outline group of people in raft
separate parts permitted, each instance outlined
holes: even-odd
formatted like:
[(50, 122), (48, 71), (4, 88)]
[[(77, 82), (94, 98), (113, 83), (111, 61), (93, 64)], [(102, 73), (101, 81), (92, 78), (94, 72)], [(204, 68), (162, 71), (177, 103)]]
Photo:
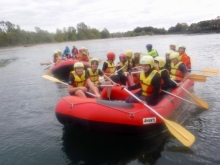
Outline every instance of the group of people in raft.
[[(87, 92), (93, 93), (98, 99), (102, 99), (99, 93), (102, 89), (104, 85), (121, 85), (129, 90), (140, 89), (135, 95), (139, 98), (145, 102), (150, 105), (154, 105), (158, 103), (162, 90), (166, 90), (170, 88), (175, 88), (181, 86), (187, 79), (189, 75), (191, 68), (191, 62), (190, 58), (186, 53), (186, 47), (183, 45), (179, 46), (177, 51), (175, 43), (170, 45), (170, 50), (165, 53), (165, 58), (159, 56), (156, 50), (152, 48), (152, 44), (147, 44), (145, 48), (149, 51), (145, 53), (135, 52), (134, 53), (130, 50), (127, 50), (126, 52), (119, 55), (119, 62), (115, 65), (114, 61), (116, 56), (114, 52), (107, 52), (107, 60), (103, 64), (102, 70), (98, 69), (99, 59), (93, 57), (90, 61), (91, 67), (85, 70), (83, 62), (76, 62), (74, 65), (74, 70), (70, 73), (68, 85), (68, 90), (69, 94), (84, 98), (88, 97)], [(87, 48), (81, 48), (78, 53), (76, 57), (77, 58), (82, 61), (89, 61), (88, 52)], [(128, 87), (126, 86), (127, 76), (128, 74), (133, 75), (129, 77), (137, 76), (137, 80), (136, 84), (132, 84)], [(124, 100), (128, 103), (139, 102), (134, 98), (130, 96)], [(107, 100), (111, 100), (111, 87), (107, 87)]]

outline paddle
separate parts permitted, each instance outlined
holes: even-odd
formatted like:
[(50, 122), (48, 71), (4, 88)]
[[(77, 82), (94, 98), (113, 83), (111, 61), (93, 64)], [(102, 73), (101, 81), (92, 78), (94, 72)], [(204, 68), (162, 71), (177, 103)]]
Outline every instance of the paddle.
[[(42, 77), (49, 80), (60, 83), (67, 85), (70, 85), (66, 83), (61, 81), (60, 80), (48, 75), (43, 75)], [(85, 92), (88, 94), (95, 97), (97, 96), (89, 92)]]
[(210, 74), (214, 76), (216, 75), (216, 77), (219, 73), (219, 70), (217, 69), (208, 69), (194, 70), (190, 69), (188, 70), (195, 71), (199, 71), (205, 74)]
[(197, 82), (206, 82), (206, 76), (202, 75), (194, 74), (190, 74), (188, 78), (189, 79), (190, 79)]
[[(188, 79), (190, 79), (197, 82), (206, 82), (206, 76), (202, 75), (194, 74), (190, 74), (192, 75), (189, 75)], [(138, 71), (136, 72), (131, 72), (131, 74), (141, 73), (143, 71)]]
[(184, 145), (188, 147), (192, 145), (193, 144), (195, 140), (195, 136), (188, 131), (180, 125), (174, 122), (170, 121), (166, 119), (157, 112), (152, 108), (145, 103), (144, 103), (137, 97), (125, 88), (123, 88), (124, 90), (140, 102), (150, 110), (154, 113), (160, 118), (162, 119), (170, 132), (171, 133)]
[[(191, 93), (181, 86), (180, 87), (190, 96), (200, 105), (202, 105), (200, 106), (206, 108), (204, 109), (209, 109), (209, 105), (204, 101), (197, 96), (195, 94)], [(177, 84), (174, 80), (170, 79), (172, 81), (176, 84)]]
[(170, 95), (180, 99), (194, 105), (198, 106), (202, 108), (206, 109), (208, 108), (201, 106), (203, 105), (197, 104), (195, 103), (190, 101), (178, 96), (168, 92), (164, 90), (162, 90), (163, 92)]

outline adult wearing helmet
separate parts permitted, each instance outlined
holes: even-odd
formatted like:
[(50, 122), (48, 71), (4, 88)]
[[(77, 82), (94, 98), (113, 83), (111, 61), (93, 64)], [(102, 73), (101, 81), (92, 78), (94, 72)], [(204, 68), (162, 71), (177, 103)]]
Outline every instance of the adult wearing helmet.
[(120, 70), (116, 73), (118, 73), (118, 77), (120, 78), (120, 83), (121, 81), (122, 85), (126, 85), (127, 77), (127, 73), (131, 71), (131, 67), (129, 61), (127, 60), (127, 56), (124, 54), (120, 54), (119, 57), (119, 62), (117, 64), (117, 70)]
[(41, 65), (49, 65), (54, 64), (54, 65), (59, 62), (60, 59), (59, 58), (58, 52), (56, 49), (53, 53), (53, 61), (41, 63)]
[(170, 86), (173, 87), (177, 87), (181, 86), (184, 81), (186, 81), (189, 75), (188, 71), (187, 73), (187, 69), (185, 65), (185, 64), (180, 61), (179, 60), (179, 54), (178, 52), (174, 52), (170, 54), (171, 66), (170, 74), (170, 78), (176, 82), (175, 84), (172, 80), (170, 83)]
[(171, 62), (169, 56), (170, 58), (170, 54), (174, 52), (173, 50), (170, 50), (165, 53), (166, 62), (165, 67), (169, 72), (171, 68), (170, 66)]
[(156, 69), (157, 67), (159, 73), (161, 77), (161, 89), (166, 90), (170, 87), (170, 78), (169, 73), (167, 69), (165, 69), (165, 64), (166, 62), (164, 58), (162, 57), (156, 57), (155, 59), (154, 57), (154, 62), (156, 66)]
[[(141, 58), (140, 63), (143, 70), (144, 71), (140, 73), (139, 79), (139, 83), (136, 84), (132, 86), (128, 87), (128, 90), (132, 90), (136, 89), (141, 88), (141, 90), (135, 94), (138, 97), (142, 100), (146, 101), (146, 103), (150, 105), (154, 105), (158, 103), (160, 94), (161, 78), (159, 73), (155, 70), (154, 69), (154, 59), (150, 56), (145, 56)], [(129, 96), (126, 100), (126, 102), (132, 103), (133, 102), (139, 102), (131, 96)]]
[[(88, 68), (86, 72), (86, 73), (89, 77), (91, 81), (98, 89), (102, 90), (102, 86), (101, 88), (100, 85), (109, 85), (114, 84), (112, 85), (117, 85), (116, 83), (111, 80), (108, 76), (104, 75), (104, 73), (99, 69), (98, 68), (99, 60), (96, 58), (92, 58), (91, 61), (91, 68)], [(111, 93), (111, 87), (107, 87), (107, 100), (112, 100), (110, 99)], [(109, 81), (104, 81), (104, 78), (107, 80)], [(100, 78), (104, 77), (103, 79)]]
[(115, 76), (116, 67), (114, 63), (115, 57), (115, 53), (113, 52), (108, 52), (107, 55), (107, 59), (103, 64), (102, 70), (106, 76), (110, 77), (112, 81), (113, 80), (115, 83), (120, 83), (120, 80), (118, 76), (116, 74)]
[(171, 50), (175, 52), (176, 50), (176, 45), (174, 44), (170, 44), (170, 50)]
[(148, 53), (147, 54), (152, 56), (154, 58), (160, 55), (158, 53), (155, 49), (151, 49), (153, 48), (152, 44), (148, 44), (147, 43), (146, 48), (148, 51)]
[(185, 64), (187, 69), (188, 69), (188, 72), (191, 72), (191, 61), (190, 57), (186, 54), (185, 49), (186, 51), (186, 47), (184, 45), (180, 45), (182, 46), (179, 46), (179, 55), (180, 53), (179, 60), (181, 61)]
[(79, 97), (86, 98), (86, 93), (88, 90), (86, 86), (88, 86), (93, 93), (95, 94), (98, 99), (101, 99), (101, 97), (99, 93), (97, 88), (94, 86), (89, 77), (85, 72), (84, 70), (84, 66), (82, 62), (76, 62), (74, 65), (74, 71), (70, 72), (69, 80), (68, 91), (70, 95), (75, 95)]

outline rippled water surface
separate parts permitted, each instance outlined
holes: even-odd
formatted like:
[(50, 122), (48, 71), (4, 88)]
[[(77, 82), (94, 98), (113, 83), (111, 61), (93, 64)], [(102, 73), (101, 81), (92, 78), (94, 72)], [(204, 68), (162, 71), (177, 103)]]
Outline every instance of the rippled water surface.
[(220, 77), (207, 77), (207, 83), (202, 83), (196, 82), (192, 92), (207, 102), (210, 106), (210, 110), (203, 110), (190, 104), (183, 104), (179, 109), (183, 111), (187, 111), (186, 120), (183, 124), (186, 128), (196, 136), (196, 142), (189, 148), (183, 146), (174, 138), (166, 132), (150, 139), (139, 139), (132, 137), (109, 135), (93, 133), (75, 129), (75, 130), (64, 129), (62, 125), (57, 121), (54, 111), (56, 104), (61, 97), (68, 95), (67, 89), (56, 83), (46, 80), (41, 77), (45, 72), (45, 66), (41, 66), (39, 62), (45, 62), (50, 61), (54, 50), (59, 49), (63, 50), (66, 45), (72, 48), (73, 44), (78, 47), (84, 46), (88, 48), (91, 56), (105, 60), (107, 51), (113, 51), (118, 55), (128, 49), (145, 52), (145, 45), (151, 42), (162, 57), (168, 49), (170, 43), (182, 44), (186, 45), (188, 55), (194, 57), (192, 64), (193, 69), (215, 68), (219, 69), (220, 61), (220, 34), (212, 34), (210, 35), (186, 35), (164, 36), (151, 36), (131, 38), (100, 40), (72, 42), (56, 44), (51, 44), (28, 47), (20, 47), (0, 50), (0, 147), (0, 165), (10, 165), (17, 164), (21, 165), (30, 164), (52, 164), (90, 164), (99, 165), (116, 164), (120, 165), (165, 164), (220, 164), (220, 119), (220, 102), (219, 89)]

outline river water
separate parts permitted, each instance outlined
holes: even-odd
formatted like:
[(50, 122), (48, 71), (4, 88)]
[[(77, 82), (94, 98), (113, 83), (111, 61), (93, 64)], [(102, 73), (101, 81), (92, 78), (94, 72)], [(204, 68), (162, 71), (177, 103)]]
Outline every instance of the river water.
[[(192, 64), (193, 69), (197, 70), (207, 68), (215, 68), (219, 69), (220, 61), (219, 55), (220, 49), (220, 34), (210, 34), (208, 35), (179, 35), (157, 36), (147, 36), (131, 38), (110, 39), (102, 40), (82, 41), (41, 45), (29, 47), (20, 47), (4, 49), (0, 49), (0, 148), (0, 165), (25, 165), (33, 164), (40, 165), (44, 164), (49, 165), (60, 164), (58, 165), (68, 164), (121, 165), (132, 165), (155, 164), (161, 165), (172, 164), (213, 164), (220, 164), (220, 119), (219, 121), (220, 113), (219, 109), (220, 105), (219, 89), (220, 77), (216, 76), (207, 78), (207, 82), (203, 83), (196, 82), (192, 92), (205, 101), (210, 105), (210, 110), (203, 110), (190, 104), (187, 105), (189, 111), (183, 126), (196, 136), (196, 142), (189, 148), (185, 147), (166, 132), (158, 136), (151, 139), (136, 139), (132, 137), (100, 134), (78, 130), (71, 130), (65, 129), (57, 120), (54, 112), (57, 101), (67, 95), (67, 89), (62, 87), (62, 85), (46, 80), (41, 77), (45, 72), (45, 66), (41, 66), (39, 62), (45, 62), (50, 61), (54, 50), (59, 49), (63, 50), (68, 45), (71, 49), (74, 44), (77, 48), (84, 46), (88, 48), (91, 56), (105, 60), (107, 51), (114, 51), (118, 55), (128, 49), (145, 52), (145, 44), (151, 43), (158, 52), (160, 56), (164, 56), (165, 52), (168, 51), (170, 42), (178, 45), (182, 44), (186, 45), (188, 55), (194, 57)], [(183, 104), (180, 108), (185, 106), (187, 104)]]

